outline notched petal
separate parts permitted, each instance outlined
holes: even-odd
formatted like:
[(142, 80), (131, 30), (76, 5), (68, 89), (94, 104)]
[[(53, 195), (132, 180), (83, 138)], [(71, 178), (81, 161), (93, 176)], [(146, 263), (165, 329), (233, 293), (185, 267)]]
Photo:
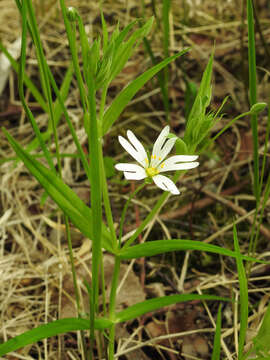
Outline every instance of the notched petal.
[(153, 177), (153, 180), (158, 187), (165, 191), (168, 191), (175, 195), (179, 195), (180, 193), (180, 192), (175, 185), (174, 182), (165, 176), (161, 175), (157, 175)]
[(145, 170), (145, 169), (140, 166), (135, 164), (123, 163), (119, 163), (115, 165), (115, 168), (120, 171), (124, 171), (124, 175), (126, 179), (131, 180), (139, 180), (143, 179), (147, 177)]

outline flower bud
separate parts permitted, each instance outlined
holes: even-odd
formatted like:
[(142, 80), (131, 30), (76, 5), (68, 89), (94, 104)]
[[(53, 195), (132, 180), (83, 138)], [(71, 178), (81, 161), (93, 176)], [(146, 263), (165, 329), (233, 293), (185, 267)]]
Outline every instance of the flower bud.
[(267, 104), (263, 102), (260, 102), (255, 104), (251, 107), (250, 112), (253, 114), (257, 114), (264, 110), (267, 105)]
[(69, 20), (69, 21), (73, 22), (77, 20), (78, 13), (76, 9), (73, 7), (68, 7), (67, 10), (67, 16)]

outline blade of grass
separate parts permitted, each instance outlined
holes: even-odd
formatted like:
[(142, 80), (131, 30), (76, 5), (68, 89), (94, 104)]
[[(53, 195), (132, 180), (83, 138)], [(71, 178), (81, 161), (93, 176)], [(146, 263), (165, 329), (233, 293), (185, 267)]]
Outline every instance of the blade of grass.
[[(53, 85), (52, 80), (51, 81), (53, 87), (56, 94), (59, 93), (63, 102), (64, 102), (67, 97), (71, 82), (73, 75), (73, 67), (71, 63), (69, 67), (70, 68), (68, 68), (61, 86), (60, 90)], [(57, 98), (53, 105), (53, 112), (54, 110), (55, 118), (54, 116), (56, 126), (57, 126), (60, 120), (63, 110), (63, 108), (59, 102), (58, 95)], [(49, 140), (53, 132), (52, 131), (52, 127), (49, 123), (47, 130), (41, 134), (42, 137), (44, 141), (45, 142)], [(37, 139), (34, 139), (27, 145), (25, 150), (29, 152), (30, 152), (36, 149), (38, 145), (38, 143)], [(52, 79), (53, 77), (52, 73), (51, 73), (50, 69), (48, 69), (49, 73), (49, 78)]]
[(102, 254), (101, 249), (101, 230), (102, 208), (101, 176), (100, 173), (100, 165), (101, 139), (99, 134), (99, 130), (96, 113), (95, 90), (94, 80), (92, 76), (89, 76), (88, 81), (88, 90), (89, 94), (88, 99), (90, 112), (89, 131), (90, 137), (88, 141), (90, 158), (91, 199), (92, 213), (92, 224), (93, 234), (95, 238), (92, 249), (92, 307), (90, 310), (90, 337), (93, 346), (94, 338), (95, 338), (94, 329), (95, 313), (98, 309), (99, 274), (99, 266)]
[(88, 111), (87, 106), (87, 100), (84, 86), (83, 79), (81, 74), (77, 51), (76, 46), (76, 33), (75, 29), (76, 25), (75, 22), (71, 24), (67, 16), (67, 10), (65, 6), (65, 2), (64, 0), (60, 0), (60, 4), (63, 17), (69, 44), (69, 46), (71, 53), (72, 60), (77, 81), (80, 94), (80, 97), (85, 115)]
[[(35, 99), (45, 112), (47, 112), (48, 108), (46, 102), (41, 94), (38, 89), (31, 80), (25, 73), (24, 75), (24, 80), (25, 84)], [(8, 59), (15, 72), (19, 74), (19, 70), (20, 68), (18, 62), (16, 61), (15, 60), (4, 46), (0, 40), (0, 51), (2, 51)]]
[(23, 2), (22, 9), (22, 37), (21, 58), (19, 70), (19, 93), (22, 104), (27, 115), (30, 121), (36, 136), (42, 149), (46, 159), (52, 171), (56, 172), (55, 171), (54, 165), (50, 154), (47, 148), (33, 115), (25, 100), (24, 93), (24, 75), (25, 71), (26, 53), (26, 43), (27, 25), (26, 21), (27, 17), (27, 13), (26, 2)]
[(134, 319), (146, 313), (154, 311), (159, 309), (163, 307), (182, 302), (197, 300), (207, 300), (226, 301), (230, 301), (230, 299), (222, 297), (211, 295), (187, 294), (181, 294), (179, 295), (173, 295), (156, 298), (144, 301), (145, 302), (138, 303), (134, 305), (129, 307), (126, 309), (121, 311), (116, 314), (116, 322), (118, 323)]
[(128, 86), (123, 89), (113, 101), (105, 113), (104, 118), (102, 132), (103, 135), (107, 133), (113, 124), (119, 117), (122, 112), (129, 102), (142, 87), (145, 83), (161, 70), (165, 66), (180, 56), (186, 53), (188, 50), (187, 48), (179, 53), (164, 60), (158, 64), (149, 69), (130, 83)]
[[(164, 80), (164, 76), (159, 72), (158, 71), (157, 76), (158, 81), (161, 91), (162, 97), (164, 108), (165, 108), (166, 116), (167, 122), (169, 118), (169, 105), (168, 92), (166, 86), (166, 84)], [(159, 62), (158, 61), (154, 55), (151, 45), (148, 39), (146, 38), (143, 39), (145, 48), (149, 55), (153, 65), (155, 65)]]
[[(165, 58), (169, 57), (169, 52), (170, 34), (170, 30), (169, 17), (171, 2), (170, 0), (163, 0), (162, 13), (163, 35), (163, 50)], [(168, 89), (169, 73), (168, 69), (168, 65), (166, 66), (165, 66), (163, 70), (164, 76), (163, 82), (164, 98), (166, 117), (167, 122), (169, 122), (169, 104)]]
[[(178, 251), (195, 250), (202, 251), (219, 254), (235, 258), (236, 254), (234, 251), (220, 247), (215, 245), (209, 244), (202, 242), (193, 240), (177, 239), (172, 239), (168, 240), (160, 240), (148, 241), (148, 242), (127, 247), (122, 247), (122, 249), (118, 251), (117, 255), (123, 260), (131, 259), (148, 256), (152, 256), (168, 252), (174, 251)], [(261, 263), (265, 264), (269, 264), (269, 261), (265, 261), (254, 258), (249, 256), (241, 255), (241, 259), (243, 260)]]
[[(32, 344), (46, 338), (69, 332), (81, 330), (87, 330), (89, 327), (89, 319), (65, 318), (48, 323), (28, 331), (7, 341), (7, 342), (0, 344), (0, 356), (6, 355), (8, 353), (19, 349), (30, 344)], [(110, 327), (112, 324), (110, 320), (105, 318), (100, 318), (95, 320), (95, 329), (99, 330), (103, 330)]]
[[(247, 11), (248, 33), (248, 51), (249, 73), (249, 84), (250, 106), (254, 105), (257, 101), (257, 93), (256, 60), (255, 37), (254, 27), (253, 4), (252, 0), (247, 0)], [(251, 117), (251, 123), (253, 139), (253, 157), (254, 165), (253, 169), (254, 173), (254, 195), (256, 199), (257, 207), (259, 203), (260, 194), (259, 191), (259, 164), (258, 141), (258, 124), (257, 115), (253, 114)]]
[[(69, 127), (70, 132), (77, 149), (78, 153), (83, 165), (86, 174), (88, 178), (89, 180), (90, 178), (90, 170), (88, 162), (86, 156), (78, 139), (76, 132), (70, 119), (66, 108), (64, 102), (63, 95), (62, 97), (62, 92), (59, 91), (55, 82), (54, 78), (50, 72), (49, 74), (50, 80), (57, 97), (57, 102), (58, 102), (60, 111), (64, 113), (65, 119)], [(64, 91), (64, 99), (65, 97), (66, 91)]]
[(220, 360), (221, 341), (221, 305), (220, 303), (218, 310), (217, 318), (216, 323), (216, 327), (214, 339), (213, 351), (212, 353), (211, 360)]
[(239, 332), (238, 351), (238, 359), (241, 360), (244, 353), (244, 349), (246, 334), (248, 326), (248, 287), (246, 274), (244, 265), (243, 264), (243, 258), (241, 254), (238, 239), (236, 227), (234, 224), (233, 231), (234, 243), (236, 258), (237, 267), (239, 283), (240, 295), (240, 328)]
[(52, 93), (50, 84), (48, 66), (44, 53), (43, 48), (41, 41), (38, 27), (33, 7), (32, 0), (24, 0), (23, 5), (26, 1), (27, 7), (27, 13), (32, 32), (32, 36), (36, 52), (37, 59), (39, 68), (39, 71), (41, 79), (41, 83), (46, 99), (48, 103), (49, 115), (49, 120), (48, 129), (51, 125), (53, 133), (55, 144), (57, 161), (58, 169), (61, 174), (61, 163), (58, 138), (56, 127), (54, 110), (53, 105)]
[[(92, 228), (92, 210), (87, 206), (84, 203), (76, 194), (73, 190), (68, 187), (58, 176), (32, 157), (31, 155), (24, 151), (11, 135), (4, 129), (3, 130), (10, 144), (29, 170), (56, 203), (69, 218), (72, 222), (85, 236), (94, 241), (95, 240)], [(113, 252), (111, 241), (111, 236), (104, 224), (103, 223), (102, 230), (103, 247), (110, 252)]]

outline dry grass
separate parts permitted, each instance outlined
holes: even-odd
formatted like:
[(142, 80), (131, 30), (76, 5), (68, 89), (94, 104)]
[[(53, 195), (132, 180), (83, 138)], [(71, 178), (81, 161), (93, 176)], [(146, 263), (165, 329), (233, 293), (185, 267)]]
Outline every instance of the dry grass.
[[(0, 293), (1, 311), (0, 332), (1, 340), (5, 340), (43, 323), (74, 312), (70, 272), (64, 226), (58, 209), (49, 198), (42, 207), (39, 200), (44, 192), (20, 162), (16, 167), (11, 161), (0, 166), (0, 267), (1, 289)], [(182, 196), (170, 198), (155, 221), (151, 223), (144, 237), (159, 238), (191, 238), (232, 247), (232, 218), (237, 217), (242, 252), (246, 251), (251, 218), (255, 204), (250, 184), (252, 176), (251, 161), (252, 148), (249, 123), (246, 119), (238, 123), (219, 140), (208, 155), (202, 156), (200, 169), (185, 177), (179, 185)], [(170, 97), (172, 101), (171, 119), (174, 130), (181, 136), (184, 128), (183, 106), (184, 102), (184, 87), (183, 74), (190, 80), (199, 83), (202, 72), (216, 41), (214, 72), (214, 95), (213, 108), (217, 108), (226, 95), (231, 95), (226, 110), (227, 116), (219, 126), (236, 114), (245, 111), (248, 107), (246, 100), (247, 33), (241, 31), (242, 18), (240, 1), (191, 1), (186, 1), (186, 9), (180, 7), (178, 1), (172, 1), (171, 24), (171, 52), (180, 50), (185, 46), (193, 46), (183, 61), (172, 65), (170, 73)], [(141, 286), (147, 296), (155, 296), (185, 290), (199, 293), (208, 289), (218, 294), (238, 297), (238, 286), (234, 263), (227, 260), (187, 253), (184, 258), (178, 256), (164, 257), (157, 262), (148, 260), (138, 271), (141, 281), (146, 276), (147, 286)], [(164, 113), (159, 89), (148, 84), (127, 109), (104, 141), (105, 154), (118, 159), (121, 153), (115, 135), (131, 127), (146, 144), (151, 144), (158, 130), (164, 125)], [(38, 2), (37, 11), (44, 46), (48, 61), (60, 85), (69, 62), (67, 42), (63, 37), (64, 27), (56, 1)], [(141, 327), (128, 327), (119, 344), (117, 356), (151, 359), (142, 353), (134, 352), (146, 345), (154, 347), (161, 358), (166, 358), (159, 348), (170, 347), (159, 340), (176, 337), (183, 340), (183, 335), (206, 332), (212, 340), (215, 327), (216, 307), (203, 304), (206, 317), (204, 329), (191, 328), (160, 335), (148, 340), (142, 336)], [(18, 97), (16, 75), (11, 73), (8, 87), (1, 99), (1, 123), (25, 147), (33, 138), (33, 132), (21, 109)], [(5, 358), (10, 359), (80, 359), (79, 351), (74, 333), (27, 347)], [(253, 307), (249, 318), (250, 333), (257, 330), (268, 301), (269, 287), (269, 268), (261, 265), (253, 267), (249, 284), (250, 302), (258, 305)], [(20, 20), (13, 1), (1, 0), (0, 5), (0, 36), (5, 45), (13, 42), (20, 34)], [(137, 1), (104, 1), (103, 12), (111, 25), (118, 20), (123, 27), (142, 12)], [(224, 310), (222, 345), (224, 359), (236, 359), (237, 308), (227, 304)], [(88, 202), (89, 192), (79, 162), (75, 159), (66, 158), (64, 162), (63, 175), (65, 182), (75, 190), (84, 201)], [(116, 92), (151, 64), (141, 46), (120, 76), (115, 81), (109, 95), (113, 98)], [(141, 198), (133, 202), (134, 211), (130, 211), (126, 230), (127, 234), (149, 212), (159, 195), (150, 185)], [(67, 3), (76, 7), (82, 15), (90, 37), (99, 30), (99, 2), (79, 1), (74, 0)], [(82, 280), (88, 273), (91, 244), (74, 231), (73, 238), (75, 261)], [(82, 110), (79, 103), (75, 81), (66, 102), (82, 145), (87, 141), (82, 128)], [(259, 92), (260, 101), (267, 100), (269, 92), (269, 63), (264, 55), (264, 50), (258, 38)], [(117, 222), (129, 185), (119, 186), (114, 177), (110, 184), (115, 218)], [(259, 256), (269, 257), (269, 224), (270, 202), (260, 229)], [(66, 126), (62, 121), (59, 127), (61, 152), (70, 153), (75, 150)], [(261, 2), (259, 11), (262, 32), (269, 47), (269, 16), (266, 12), (267, 5)], [(29, 42), (28, 61), (28, 75), (38, 84), (37, 68), (33, 48)], [(162, 33), (156, 30), (151, 43), (155, 54), (162, 56)], [(29, 101), (35, 112), (39, 127), (46, 126), (47, 118), (30, 97)], [(1, 157), (13, 156), (4, 136), (0, 133)], [(261, 147), (264, 140), (266, 119), (261, 117), (259, 130)], [(175, 360), (179, 349), (179, 344), (174, 343), (170, 358)], [(199, 354), (186, 355), (185, 359), (204, 358)], [(150, 3), (146, 2), (146, 16), (151, 15)], [(164, 320), (167, 308), (158, 319)], [(205, 358), (209, 358), (211, 351), (209, 347)], [(132, 329), (134, 333), (132, 338), (128, 332)], [(82, 297), (85, 291), (81, 283)], [(178, 308), (172, 311), (186, 311)]]

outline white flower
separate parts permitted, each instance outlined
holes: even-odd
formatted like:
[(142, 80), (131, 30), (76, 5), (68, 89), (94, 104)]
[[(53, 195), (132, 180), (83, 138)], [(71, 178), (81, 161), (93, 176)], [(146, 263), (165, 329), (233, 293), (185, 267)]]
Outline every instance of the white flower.
[(167, 137), (169, 133), (169, 126), (166, 126), (159, 135), (154, 145), (150, 160), (143, 146), (133, 133), (132, 131), (128, 130), (127, 133), (128, 140), (119, 135), (119, 141), (122, 146), (140, 165), (127, 163), (119, 163), (115, 165), (116, 170), (123, 171), (126, 179), (131, 180), (139, 180), (147, 178), (152, 178), (155, 184), (164, 191), (168, 191), (176, 195), (181, 194), (173, 182), (167, 177), (159, 174), (163, 172), (177, 170), (185, 170), (197, 167), (199, 163), (194, 161), (199, 157), (195, 155), (178, 155), (170, 157), (164, 161), (164, 160), (174, 145), (177, 137), (175, 137), (168, 139)]

